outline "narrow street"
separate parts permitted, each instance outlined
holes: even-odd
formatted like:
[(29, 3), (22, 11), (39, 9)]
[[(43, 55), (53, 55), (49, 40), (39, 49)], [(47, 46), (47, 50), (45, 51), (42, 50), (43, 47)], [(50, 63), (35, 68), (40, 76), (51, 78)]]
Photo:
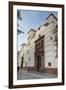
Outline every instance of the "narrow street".
[(57, 76), (58, 75), (53, 75), (46, 73), (34, 72), (35, 73), (29, 72), (26, 70), (22, 70), (20, 69), (17, 73), (17, 78), (18, 80), (31, 79), (41, 79), (52, 78), (56, 78)]

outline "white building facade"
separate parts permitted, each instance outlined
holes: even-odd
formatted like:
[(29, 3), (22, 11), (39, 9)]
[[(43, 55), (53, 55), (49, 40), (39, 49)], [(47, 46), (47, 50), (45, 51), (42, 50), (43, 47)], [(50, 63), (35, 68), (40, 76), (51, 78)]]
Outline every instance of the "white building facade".
[(23, 45), (22, 46), (21, 52), (20, 55), (21, 60), (19, 59), (20, 62), (22, 66), (21, 67), (28, 69), (31, 71), (44, 72), (52, 74), (57, 74), (58, 62), (58, 37), (57, 33), (58, 35), (58, 31), (57, 18), (52, 14), (50, 14), (46, 19), (45, 23), (38, 28), (37, 30), (31, 29), (29, 30), (28, 35), (28, 43)]

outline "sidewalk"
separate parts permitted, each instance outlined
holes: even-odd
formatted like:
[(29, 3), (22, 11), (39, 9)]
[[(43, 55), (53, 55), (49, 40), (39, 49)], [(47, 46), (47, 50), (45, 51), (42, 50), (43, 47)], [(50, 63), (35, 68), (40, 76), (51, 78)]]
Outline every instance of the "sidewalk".
[(35, 73), (29, 72), (26, 70), (22, 70), (20, 69), (17, 74), (17, 78), (18, 80), (31, 79), (40, 79), (53, 78), (57, 78), (57, 75), (53, 75), (46, 73), (34, 72)]

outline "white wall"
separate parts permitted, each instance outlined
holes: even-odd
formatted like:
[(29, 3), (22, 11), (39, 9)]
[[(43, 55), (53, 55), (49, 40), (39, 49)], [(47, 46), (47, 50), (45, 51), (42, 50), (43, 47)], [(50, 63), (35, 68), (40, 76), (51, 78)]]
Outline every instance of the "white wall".
[[(33, 43), (31, 43), (28, 50), (28, 67), (31, 66), (29, 67), (34, 67), (34, 63), (35, 57), (34, 58), (35, 48), (35, 44)], [(29, 59), (30, 59), (30, 60), (29, 61)]]
[[(54, 45), (52, 34), (53, 36), (52, 31), (53, 30), (55, 30), (53, 29), (57, 26), (56, 25), (50, 24), (48, 27), (50, 28), (46, 29), (47, 33), (45, 33), (44, 42), (44, 46), (45, 54), (44, 52), (45, 56), (45, 67), (48, 68), (57, 68), (58, 66), (57, 61), (59, 60), (55, 58), (56, 54), (55, 50), (53, 49), (56, 49), (56, 44), (54, 47), (53, 43)], [(48, 66), (49, 61), (51, 64), (51, 66)], [(52, 40), (49, 38), (52, 37)]]
[[(9, 90), (8, 87), (8, 52), (9, 54), (8, 49), (8, 1), (10, 0), (0, 0), (0, 90)], [(22, 89), (16, 89), (19, 90), (37, 90), (35, 89), (42, 90), (40, 89), (45, 90), (43, 89), (50, 90), (66, 90), (66, 83), (64, 86), (60, 86), (48, 87), (44, 87), (34, 88), (30, 88), (26, 89), (28, 88)], [(25, 1), (23, 2), (27, 1), (38, 2), (42, 3), (40, 2), (49, 3), (59, 3), (63, 4), (64, 2), (65, 6), (65, 10), (66, 8), (66, 0), (13, 0), (16, 1)], [(66, 77), (65, 79), (65, 84), (66, 82)], [(66, 22), (66, 17), (65, 20)], [(66, 34), (65, 36), (66, 39)], [(66, 33), (66, 31), (64, 32)], [(65, 63), (66, 64), (66, 60)], [(66, 65), (65, 66), (66, 69)], [(66, 26), (65, 27), (66, 29)]]

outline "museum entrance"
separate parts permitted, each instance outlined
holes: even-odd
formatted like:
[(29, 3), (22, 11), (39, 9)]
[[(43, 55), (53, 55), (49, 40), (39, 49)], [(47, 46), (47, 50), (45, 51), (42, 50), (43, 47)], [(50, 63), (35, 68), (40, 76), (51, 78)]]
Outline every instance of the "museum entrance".
[(37, 72), (40, 72), (41, 70), (41, 56), (39, 56), (41, 55), (37, 56)]

